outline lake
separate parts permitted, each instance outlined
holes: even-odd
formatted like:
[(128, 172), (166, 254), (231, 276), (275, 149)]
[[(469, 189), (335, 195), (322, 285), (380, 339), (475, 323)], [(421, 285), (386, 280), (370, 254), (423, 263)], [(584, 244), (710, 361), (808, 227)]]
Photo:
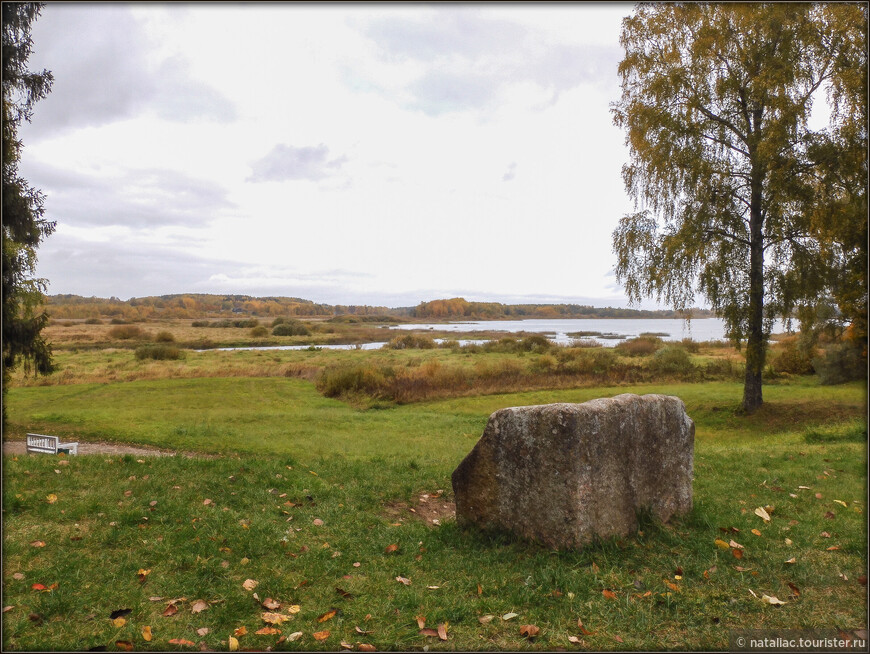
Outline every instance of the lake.
[[(567, 345), (577, 338), (594, 340), (610, 348), (623, 340), (636, 337), (643, 333), (656, 333), (664, 341), (679, 341), (685, 338), (690, 338), (696, 341), (725, 340), (724, 322), (717, 318), (693, 319), (689, 324), (680, 319), (542, 319), (483, 321), (471, 321), (440, 323), (390, 325), (391, 330), (433, 330), (463, 333), (479, 331), (503, 331), (507, 334), (521, 331), (544, 334), (557, 344)], [(363, 349), (377, 349), (383, 346), (385, 341), (358, 345), (339, 344), (222, 348), (214, 348), (220, 351), (249, 350), (303, 350), (313, 347), (344, 350)], [(595, 332), (602, 335), (574, 337), (568, 335), (576, 332)], [(773, 328), (774, 334), (786, 331), (778, 321)], [(459, 339), (460, 344), (481, 343), (486, 341)]]
[[(426, 329), (461, 332), (485, 331), (504, 331), (509, 333), (522, 331), (546, 334), (550, 339), (559, 344), (567, 344), (576, 338), (588, 338), (607, 346), (614, 346), (622, 340), (636, 337), (643, 333), (655, 333), (666, 341), (679, 341), (687, 337), (696, 341), (725, 340), (725, 322), (717, 318), (694, 319), (689, 323), (681, 319), (543, 319), (455, 322), (444, 324), (403, 324), (390, 327), (393, 329)], [(593, 335), (572, 338), (569, 334), (578, 332), (596, 332), (609, 337)], [(786, 331), (780, 322), (774, 325), (773, 333)]]

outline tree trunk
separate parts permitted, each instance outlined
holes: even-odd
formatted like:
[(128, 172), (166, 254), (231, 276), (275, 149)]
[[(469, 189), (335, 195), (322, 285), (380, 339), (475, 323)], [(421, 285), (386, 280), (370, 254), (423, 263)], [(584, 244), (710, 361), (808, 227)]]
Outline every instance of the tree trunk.
[[(763, 327), (764, 287), (763, 254), (763, 228), (762, 197), (763, 173), (758, 165), (753, 165), (750, 181), (751, 190), (750, 209), (750, 234), (749, 307), (743, 409), (748, 414), (755, 412), (762, 404), (762, 375), (767, 345)], [(760, 121), (760, 115), (756, 119), (756, 126)]]

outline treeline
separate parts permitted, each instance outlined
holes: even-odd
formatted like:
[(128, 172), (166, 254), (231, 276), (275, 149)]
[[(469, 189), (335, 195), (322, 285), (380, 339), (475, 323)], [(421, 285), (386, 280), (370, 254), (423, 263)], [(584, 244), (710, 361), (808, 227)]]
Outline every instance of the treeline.
[[(410, 315), (415, 318), (430, 318), (500, 319), (545, 318), (685, 318), (684, 313), (673, 310), (644, 310), (608, 307), (602, 308), (585, 305), (565, 304), (526, 304), (508, 305), (492, 302), (468, 302), (463, 297), (422, 302), (412, 310)], [(701, 309), (691, 309), (692, 318), (710, 318), (716, 316), (712, 311)]]
[[(381, 306), (321, 304), (295, 297), (255, 297), (244, 295), (177, 294), (128, 299), (87, 297), (75, 295), (53, 295), (45, 297), (45, 309), (52, 319), (116, 319), (130, 322), (154, 319), (192, 319), (240, 317), (244, 316), (265, 318), (288, 317), (337, 319), (350, 322), (388, 321), (392, 319), (476, 319), (569, 318), (684, 318), (682, 313), (670, 310), (656, 311), (568, 304), (525, 304), (511, 305), (493, 302), (469, 302), (463, 298), (443, 299), (420, 303), (417, 307), (402, 307), (390, 308)], [(692, 318), (715, 317), (710, 310), (692, 309)]]
[(335, 316), (408, 315), (410, 309), (393, 309), (360, 305), (337, 305), (319, 304), (305, 299), (290, 297), (255, 297), (243, 295), (180, 294), (128, 299), (87, 297), (72, 295), (54, 295), (45, 297), (45, 309), (51, 318), (60, 319), (114, 318), (129, 321), (172, 318), (181, 319), (192, 319), (241, 315), (260, 317), (315, 317), (330, 318)]

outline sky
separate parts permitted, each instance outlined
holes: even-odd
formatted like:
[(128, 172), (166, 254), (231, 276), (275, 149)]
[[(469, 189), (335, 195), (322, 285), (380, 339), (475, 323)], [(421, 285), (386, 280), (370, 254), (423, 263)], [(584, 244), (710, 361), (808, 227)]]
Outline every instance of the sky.
[(613, 273), (612, 232), (622, 215), (634, 209), (620, 176), (629, 154), (621, 131), (613, 125), (609, 104), (619, 98), (620, 27), (633, 5), (617, 3), (535, 4), (48, 4), (33, 26), (30, 68), (53, 71), (53, 91), (35, 106), (32, 122), (21, 127), (23, 177), (46, 194), (45, 212), (58, 228), (39, 248), (37, 275), (49, 279), (48, 293), (127, 298), (177, 293), (206, 293), (301, 297), (323, 303), (409, 306), (437, 298), (464, 297), (469, 300), (628, 306)]

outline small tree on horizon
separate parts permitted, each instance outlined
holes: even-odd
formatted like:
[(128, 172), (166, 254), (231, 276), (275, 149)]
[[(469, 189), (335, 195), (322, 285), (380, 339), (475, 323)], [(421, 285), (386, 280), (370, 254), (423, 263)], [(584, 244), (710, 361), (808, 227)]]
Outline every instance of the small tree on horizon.
[(52, 77), (49, 71), (35, 73), (27, 69), (27, 61), (32, 49), (30, 25), (38, 16), (43, 5), (39, 3), (2, 2), (2, 364), (3, 370), (2, 421), (5, 428), (7, 414), (5, 400), (11, 369), (22, 362), (26, 370), (34, 369), (38, 373), (47, 374), (53, 370), (51, 350), (41, 333), (48, 320), (46, 313), (40, 309), (46, 285), (45, 281), (34, 277), (37, 245), (54, 230), (56, 224), (44, 219), (43, 194), (18, 175), (18, 168), (22, 147), (17, 135), (18, 127), (22, 120), (30, 120), (34, 104), (50, 92)]
[[(866, 4), (798, 4), (654, 3), (638, 5), (633, 15), (624, 19), (620, 41), (626, 53), (619, 67), (623, 96), (611, 106), (615, 124), (625, 129), (631, 160), (623, 169), (624, 185), (641, 210), (623, 217), (613, 235), (617, 277), (633, 303), (651, 295), (681, 310), (691, 306), (699, 292), (725, 321), (728, 336), (739, 346), (745, 340), (746, 356), (743, 409), (750, 414), (762, 405), (762, 378), (768, 337), (775, 319), (790, 317), (795, 309), (812, 305), (833, 283), (831, 238), (818, 228), (824, 213), (831, 177), (844, 171), (816, 157), (845, 124), (855, 124), (850, 107), (856, 104), (851, 96), (866, 76)], [(808, 126), (812, 105), (827, 90), (834, 109), (829, 130), (812, 131)], [(864, 309), (866, 305), (866, 271), (854, 272), (864, 280)], [(866, 129), (856, 136), (866, 150)], [(860, 179), (860, 169), (853, 167), (851, 175)]]

